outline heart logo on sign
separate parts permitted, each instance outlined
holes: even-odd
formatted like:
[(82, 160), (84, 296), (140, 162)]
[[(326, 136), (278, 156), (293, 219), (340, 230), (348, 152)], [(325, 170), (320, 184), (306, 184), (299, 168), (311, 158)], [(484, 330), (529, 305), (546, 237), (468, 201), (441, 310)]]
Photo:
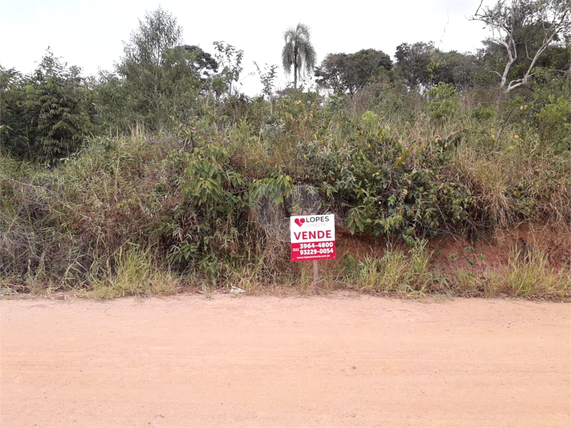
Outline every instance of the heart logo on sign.
[(294, 222), (300, 227), (305, 223), (305, 219), (301, 218), (296, 218), (295, 220), (294, 218)]

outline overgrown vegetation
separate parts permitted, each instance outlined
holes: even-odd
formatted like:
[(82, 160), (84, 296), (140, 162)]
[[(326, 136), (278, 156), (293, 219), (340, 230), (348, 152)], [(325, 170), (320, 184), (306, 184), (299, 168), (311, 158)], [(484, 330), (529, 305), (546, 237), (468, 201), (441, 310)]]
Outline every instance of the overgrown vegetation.
[[(17, 291), (68, 290), (100, 298), (171, 293), (193, 286), (203, 290), (233, 284), (245, 289), (308, 283), (304, 266), (290, 264), (284, 218), (310, 210), (337, 214), (340, 232), (375, 239), (378, 246), (392, 241), (381, 256), (347, 257), (324, 280), (329, 288), (348, 287), (370, 292), (413, 296), (443, 292), (457, 295), (529, 297), (565, 300), (571, 297), (569, 266), (553, 266), (542, 251), (514, 252), (505, 266), (489, 266), (483, 271), (441, 272), (426, 244), (434, 237), (459, 237), (476, 242), (523, 222), (539, 222), (568, 234), (571, 205), (570, 45), (562, 33), (544, 53), (530, 77), (528, 62), (518, 70), (516, 61), (510, 68), (509, 77), (526, 83), (506, 91), (491, 76), (506, 58), (490, 40), (479, 54), (445, 53), (426, 43), (398, 46), (395, 65), (387, 54), (369, 49), (353, 54), (330, 54), (317, 70), (321, 87), (308, 90), (294, 88), (274, 93), (275, 65), (259, 73), (264, 87), (262, 96), (251, 98), (236, 92), (243, 52), (228, 43), (216, 42), (214, 57), (196, 46), (182, 45), (181, 30), (171, 15), (160, 9), (142, 20), (115, 71), (90, 79), (81, 78), (78, 68), (69, 68), (48, 51), (35, 73), (24, 77), (14, 70), (1, 69), (0, 248), (0, 285)], [(300, 76), (294, 62), (294, 77)]]

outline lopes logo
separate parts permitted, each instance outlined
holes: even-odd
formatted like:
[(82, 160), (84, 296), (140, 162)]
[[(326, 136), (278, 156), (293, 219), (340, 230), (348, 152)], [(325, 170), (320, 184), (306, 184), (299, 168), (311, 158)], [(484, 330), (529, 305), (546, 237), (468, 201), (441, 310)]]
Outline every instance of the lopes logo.
[[(313, 216), (307, 217), (307, 222), (310, 223), (325, 223), (330, 221), (330, 216), (326, 215), (322, 216)], [(306, 221), (306, 218), (295, 218), (294, 221), (297, 225), (297, 226), (301, 227)]]

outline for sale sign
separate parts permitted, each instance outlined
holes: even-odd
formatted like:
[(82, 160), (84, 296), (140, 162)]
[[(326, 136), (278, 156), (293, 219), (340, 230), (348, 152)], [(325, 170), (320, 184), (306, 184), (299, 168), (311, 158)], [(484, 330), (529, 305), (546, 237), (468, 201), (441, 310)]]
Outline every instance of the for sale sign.
[(334, 214), (327, 215), (294, 216), (290, 217), (291, 255), (292, 261), (321, 260), (335, 258), (335, 229)]

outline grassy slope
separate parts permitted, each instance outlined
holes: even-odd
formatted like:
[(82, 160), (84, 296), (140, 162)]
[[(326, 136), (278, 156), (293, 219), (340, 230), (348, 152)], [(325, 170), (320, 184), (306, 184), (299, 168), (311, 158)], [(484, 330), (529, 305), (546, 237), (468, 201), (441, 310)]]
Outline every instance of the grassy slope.
[[(71, 290), (103, 298), (116, 296), (173, 293), (189, 287), (209, 288), (232, 285), (259, 290), (278, 284), (308, 289), (312, 277), (304, 265), (288, 263), (288, 245), (259, 218), (260, 203), (294, 206), (294, 185), (307, 185), (319, 192), (320, 210), (338, 213), (341, 234), (360, 236), (344, 240), (345, 255), (325, 270), (323, 286), (329, 288), (347, 287), (366, 291), (404, 295), (436, 293), (482, 296), (503, 295), (567, 300), (571, 296), (569, 268), (570, 154), (560, 137), (545, 134), (540, 122), (521, 105), (481, 109), (468, 97), (455, 97), (445, 106), (413, 96), (403, 97), (387, 91), (381, 101), (359, 100), (342, 110), (321, 106), (319, 100), (303, 94), (277, 100), (271, 110), (267, 103), (255, 102), (234, 108), (230, 115), (225, 105), (175, 133), (93, 140), (78, 156), (48, 170), (1, 157), (1, 280), (4, 288), (19, 291)], [(522, 236), (521, 224), (543, 228)], [(545, 241), (546, 230), (554, 239)], [(359, 101), (371, 109), (359, 108)]]

